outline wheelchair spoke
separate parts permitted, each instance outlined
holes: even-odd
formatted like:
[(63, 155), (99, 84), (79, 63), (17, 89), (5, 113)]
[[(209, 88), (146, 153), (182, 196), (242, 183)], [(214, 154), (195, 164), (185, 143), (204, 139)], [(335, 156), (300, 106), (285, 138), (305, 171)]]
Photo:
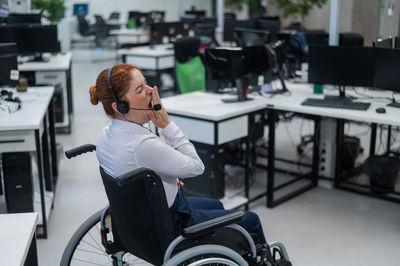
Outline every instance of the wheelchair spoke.
[(83, 249), (79, 248), (75, 249), (78, 251), (90, 253), (99, 255), (108, 257), (109, 256), (105, 253), (104, 252), (102, 253), (97, 252)]
[(107, 265), (113, 265), (111, 264), (104, 264), (94, 263), (89, 261), (73, 258), (71, 259), (77, 261), (92, 265), (98, 265), (102, 266)]

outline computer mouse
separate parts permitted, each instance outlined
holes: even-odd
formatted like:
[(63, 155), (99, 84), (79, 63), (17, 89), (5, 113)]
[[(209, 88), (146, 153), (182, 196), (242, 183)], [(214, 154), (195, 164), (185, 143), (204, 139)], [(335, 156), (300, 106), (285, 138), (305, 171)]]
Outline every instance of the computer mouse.
[(379, 113), (386, 113), (386, 109), (382, 107), (378, 107), (380, 108), (376, 108), (376, 112)]

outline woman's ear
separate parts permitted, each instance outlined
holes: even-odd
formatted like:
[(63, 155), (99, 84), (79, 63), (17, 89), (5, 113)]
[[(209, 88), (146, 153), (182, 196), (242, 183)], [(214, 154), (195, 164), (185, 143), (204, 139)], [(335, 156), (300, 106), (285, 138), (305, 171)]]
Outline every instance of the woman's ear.
[(114, 102), (112, 103), (112, 107), (114, 111), (114, 112), (118, 114), (119, 112), (117, 108), (117, 106), (116, 102)]

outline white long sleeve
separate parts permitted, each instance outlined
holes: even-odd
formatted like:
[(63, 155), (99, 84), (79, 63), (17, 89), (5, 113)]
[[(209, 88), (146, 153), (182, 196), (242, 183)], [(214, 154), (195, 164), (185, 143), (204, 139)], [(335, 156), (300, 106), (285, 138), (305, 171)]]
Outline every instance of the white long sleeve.
[(176, 124), (172, 122), (166, 127), (160, 131), (160, 138), (147, 129), (139, 125), (121, 120), (113, 119), (110, 125), (104, 128), (102, 133), (97, 143), (97, 147), (96, 152), (100, 166), (110, 175), (115, 177), (141, 167), (145, 167), (153, 170), (162, 178), (169, 207), (173, 204), (177, 191), (176, 177), (184, 178), (197, 176), (202, 174), (204, 170), (204, 165), (196, 152), (194, 147)]

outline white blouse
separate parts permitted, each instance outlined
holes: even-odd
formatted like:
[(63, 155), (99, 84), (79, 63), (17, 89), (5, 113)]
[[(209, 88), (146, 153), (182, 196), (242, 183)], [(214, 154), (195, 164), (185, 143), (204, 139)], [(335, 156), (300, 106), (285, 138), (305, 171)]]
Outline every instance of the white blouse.
[(113, 119), (109, 125), (104, 128), (96, 144), (96, 153), (100, 166), (111, 176), (116, 177), (138, 168), (145, 167), (154, 171), (161, 177), (165, 190), (168, 206), (171, 207), (175, 199), (178, 190), (176, 180), (177, 177), (181, 178), (194, 177), (202, 174), (204, 170), (204, 165), (197, 154), (193, 145), (183, 133), (181, 129), (172, 121), (163, 129), (159, 130), (160, 137), (156, 135), (146, 128), (135, 123)]

